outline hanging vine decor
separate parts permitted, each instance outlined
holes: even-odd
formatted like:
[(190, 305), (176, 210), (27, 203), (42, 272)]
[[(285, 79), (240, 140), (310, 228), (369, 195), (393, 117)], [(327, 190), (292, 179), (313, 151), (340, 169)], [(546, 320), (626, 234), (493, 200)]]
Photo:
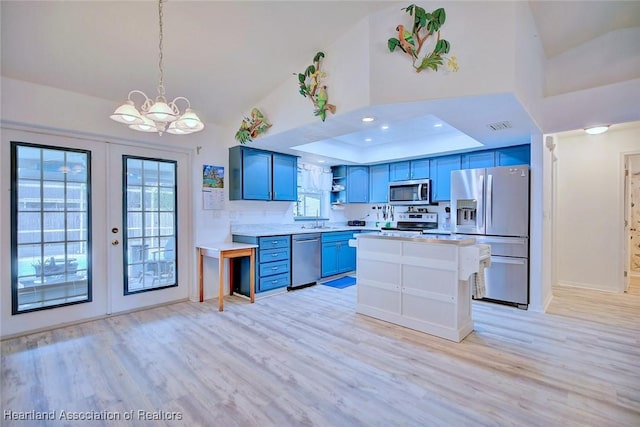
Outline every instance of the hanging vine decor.
[[(398, 38), (390, 38), (388, 41), (388, 48), (392, 52), (397, 48), (411, 57), (414, 69), (418, 72), (428, 68), (438, 72), (438, 67), (443, 65), (444, 60), (448, 60), (446, 65), (451, 71), (458, 72), (457, 58), (455, 56), (447, 57), (443, 56), (450, 52), (450, 43), (446, 40), (441, 38), (440, 29), (444, 25), (446, 18), (446, 14), (444, 8), (439, 8), (429, 14), (422, 8), (412, 4), (402, 10), (406, 11), (409, 15), (413, 17), (413, 26), (411, 32), (407, 31), (403, 25), (399, 25), (395, 28), (398, 33)], [(432, 51), (421, 57), (421, 51), (425, 42), (434, 34), (437, 37)]]
[(258, 108), (253, 108), (251, 111), (250, 117), (245, 117), (241, 123), (239, 130), (235, 133), (235, 139), (242, 144), (253, 141), (258, 136), (266, 132), (272, 125), (263, 115)]
[(322, 79), (327, 75), (319, 69), (321, 60), (325, 56), (323, 52), (317, 52), (313, 60), (314, 63), (307, 67), (304, 73), (298, 73), (299, 88), (299, 93), (306, 98), (309, 98), (315, 107), (314, 115), (319, 116), (324, 123), (328, 111), (335, 115), (336, 108), (335, 105), (329, 104), (328, 101), (327, 86), (322, 83)]

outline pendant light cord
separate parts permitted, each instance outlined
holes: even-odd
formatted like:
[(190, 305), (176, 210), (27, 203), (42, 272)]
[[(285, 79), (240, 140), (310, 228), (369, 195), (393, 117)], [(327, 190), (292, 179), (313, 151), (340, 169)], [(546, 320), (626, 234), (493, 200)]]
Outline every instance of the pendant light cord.
[(163, 65), (163, 0), (159, 0), (158, 6), (159, 16), (159, 77), (158, 96), (165, 100), (165, 91), (163, 82), (164, 78)]

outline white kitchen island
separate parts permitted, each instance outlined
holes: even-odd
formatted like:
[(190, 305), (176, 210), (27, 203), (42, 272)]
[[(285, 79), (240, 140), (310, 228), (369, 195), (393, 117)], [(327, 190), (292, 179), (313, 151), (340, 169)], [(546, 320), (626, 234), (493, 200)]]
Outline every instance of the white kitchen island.
[(400, 233), (385, 232), (378, 234), (362, 234), (357, 237), (357, 312), (369, 316), (457, 342), (462, 340), (474, 329), (471, 308), (471, 277), (489, 263), (490, 256), (490, 246), (476, 244), (474, 238), (458, 238), (454, 236), (404, 236)]

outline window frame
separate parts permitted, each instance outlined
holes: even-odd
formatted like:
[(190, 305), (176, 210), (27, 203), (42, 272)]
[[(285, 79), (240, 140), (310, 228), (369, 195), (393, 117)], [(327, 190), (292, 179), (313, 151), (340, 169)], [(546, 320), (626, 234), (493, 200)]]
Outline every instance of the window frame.
[[(91, 151), (88, 150), (19, 141), (10, 141), (10, 184), (11, 188), (10, 195), (10, 239), (11, 275), (11, 297), (12, 315), (16, 315), (87, 303), (91, 303), (93, 299), (92, 272), (92, 214)], [(66, 153), (80, 153), (86, 155), (87, 161), (86, 170), (87, 224), (87, 237), (86, 241), (87, 249), (86, 257), (87, 285), (87, 296), (84, 300), (73, 301), (19, 310), (18, 291), (19, 264), (18, 253), (18, 161), (18, 147), (26, 147), (44, 150), (54, 150)], [(41, 173), (40, 182), (44, 181)], [(43, 211), (42, 205), (39, 212)], [(67, 240), (65, 235), (65, 245)]]
[[(178, 161), (143, 156), (129, 155), (122, 155), (122, 170), (123, 174), (122, 187), (122, 233), (123, 239), (122, 246), (123, 266), (122, 270), (123, 276), (123, 296), (140, 294), (141, 293), (165, 289), (179, 287), (178, 250), (178, 166)], [(128, 174), (127, 159), (139, 160), (142, 162), (149, 161), (172, 164), (174, 168), (173, 199), (174, 213), (173, 227), (174, 231), (173, 237), (174, 239), (174, 283), (168, 285), (151, 287), (132, 290), (129, 289), (129, 265), (128, 240), (129, 242), (127, 217), (128, 211)], [(142, 203), (144, 207), (144, 193), (142, 196)], [(145, 187), (143, 182), (141, 188)], [(143, 268), (147, 264), (143, 263)], [(143, 234), (142, 239), (146, 238)]]

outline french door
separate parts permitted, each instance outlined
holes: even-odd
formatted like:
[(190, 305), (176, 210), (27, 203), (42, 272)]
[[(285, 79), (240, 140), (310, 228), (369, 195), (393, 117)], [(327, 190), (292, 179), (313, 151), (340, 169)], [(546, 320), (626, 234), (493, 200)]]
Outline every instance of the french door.
[(0, 176), (3, 188), (11, 188), (11, 204), (4, 200), (2, 210), (2, 227), (12, 233), (0, 233), (1, 295), (1, 335), (6, 336), (188, 298), (192, 274), (189, 227), (191, 214), (189, 156), (185, 151), (148, 148), (2, 128), (2, 136)]
[(109, 242), (108, 262), (110, 275), (108, 312), (118, 312), (180, 299), (188, 298), (189, 262), (189, 234), (188, 227), (190, 215), (188, 156), (183, 153), (114, 144), (110, 144), (110, 167), (112, 177), (109, 181), (109, 209), (107, 230)]

